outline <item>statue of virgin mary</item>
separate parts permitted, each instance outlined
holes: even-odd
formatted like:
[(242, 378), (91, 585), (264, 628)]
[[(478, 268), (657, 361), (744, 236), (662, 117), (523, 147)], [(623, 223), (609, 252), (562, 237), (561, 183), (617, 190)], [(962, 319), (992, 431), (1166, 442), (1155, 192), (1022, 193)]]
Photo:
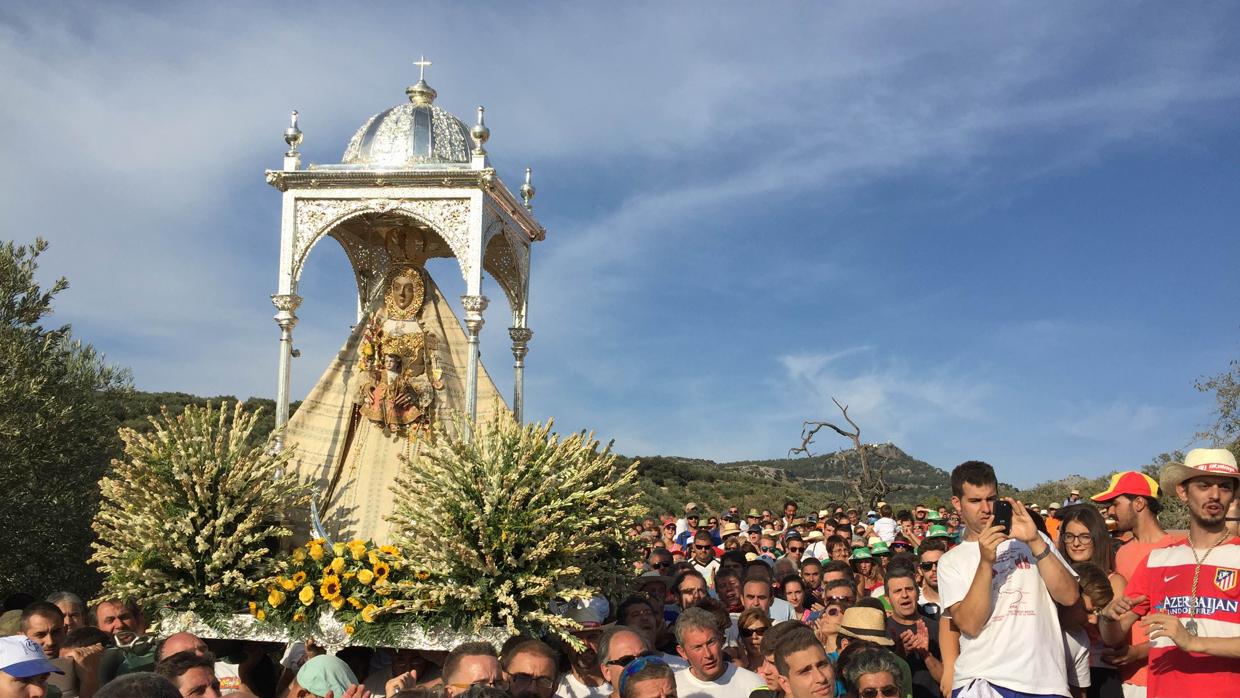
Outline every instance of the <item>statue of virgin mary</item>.
[[(290, 420), (285, 432), (285, 447), (294, 449), (291, 461), (303, 479), (316, 483), (315, 508), (323, 531), (335, 541), (360, 539), (387, 542), (389, 527), (386, 517), (394, 511), (394, 497), (390, 490), (403, 460), (412, 456), (421, 441), (430, 437), (432, 424), (450, 411), (464, 412), (468, 344), (463, 328), (423, 267), (409, 262), (389, 269), (383, 288), (384, 292)], [(478, 386), (478, 414), (485, 415), (505, 406), (489, 375), (480, 366)], [(306, 532), (312, 525), (307, 511), (294, 526)]]

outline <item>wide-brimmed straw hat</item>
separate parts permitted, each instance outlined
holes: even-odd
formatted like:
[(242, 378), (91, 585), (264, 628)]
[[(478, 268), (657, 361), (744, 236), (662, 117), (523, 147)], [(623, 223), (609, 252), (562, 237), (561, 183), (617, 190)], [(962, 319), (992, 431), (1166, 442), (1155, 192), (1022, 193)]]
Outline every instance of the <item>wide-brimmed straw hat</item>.
[(886, 634), (886, 615), (880, 610), (864, 606), (855, 606), (845, 610), (840, 623), (839, 634), (858, 640), (869, 641), (882, 646), (892, 646), (895, 642)]
[(1240, 472), (1234, 455), (1226, 449), (1211, 449), (1200, 448), (1190, 450), (1183, 463), (1169, 463), (1163, 467), (1160, 473), (1160, 485), (1163, 491), (1174, 493), (1176, 486), (1193, 477), (1208, 476), (1217, 476), (1228, 477), (1240, 480)]
[(731, 535), (737, 535), (741, 533), (741, 530), (739, 524), (734, 522), (728, 521), (723, 524), (720, 533), (721, 537), (727, 537)]

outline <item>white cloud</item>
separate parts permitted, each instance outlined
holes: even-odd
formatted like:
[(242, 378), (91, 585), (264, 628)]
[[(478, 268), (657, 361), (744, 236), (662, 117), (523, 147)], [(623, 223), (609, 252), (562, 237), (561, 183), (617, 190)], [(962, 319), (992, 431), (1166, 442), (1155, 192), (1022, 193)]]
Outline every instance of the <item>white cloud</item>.
[[(916, 356), (861, 347), (836, 355), (795, 355), (777, 346), (782, 363), (746, 367), (743, 393), (691, 360), (679, 376), (657, 375), (659, 404), (641, 407), (621, 386), (648, 378), (647, 364), (679, 334), (694, 332), (706, 346), (733, 343), (736, 318), (706, 302), (684, 308), (675, 322), (652, 327), (629, 306), (635, 290), (690, 280), (717, 294), (720, 283), (694, 277), (697, 247), (714, 236), (728, 236), (747, 272), (736, 285), (779, 302), (869, 280), (859, 265), (815, 255), (790, 265), (777, 230), (736, 230), (737, 223), (813, 204), (842, 207), (869, 182), (932, 173), (979, 206), (1016, 193), (1022, 180), (1073, 167), (1133, 138), (1176, 139), (1183, 123), (1229, 117), (1240, 79), (1218, 55), (1232, 34), (1204, 10), (1163, 24), (1154, 10), (1093, 22), (1091, 9), (1073, 6), (845, 5), (837, 8), (553, 5), (498, 9), (442, 4), (356, 9), (306, 2), (294, 12), (249, 4), (166, 5), (152, 11), (94, 4), (9, 7), (0, 15), (0, 119), (6, 168), (0, 178), (6, 237), (52, 239), (44, 271), (71, 278), (59, 312), (118, 360), (134, 365), (141, 387), (271, 395), (276, 333), (267, 299), (275, 279), (278, 196), (262, 183), (261, 170), (278, 164), (287, 109), (302, 110), (307, 160), (335, 161), (353, 129), (372, 113), (400, 101), (419, 52), (436, 61), (428, 75), (444, 106), (465, 117), (484, 102), (493, 134), (489, 148), (510, 184), (524, 165), (534, 165), (540, 192), (535, 204), (551, 235), (535, 252), (531, 370), (531, 406), (588, 423), (613, 425), (635, 449), (755, 455), (783, 453), (785, 422), (832, 412), (829, 393), (846, 398), (875, 438), (923, 438), (948, 421), (984, 422), (994, 387), (972, 367), (925, 368)], [(297, 377), (304, 387), (338, 345), (352, 313), (347, 274), (328, 253), (329, 263), (310, 271), (343, 277), (306, 282)], [(500, 316), (484, 329), (484, 354), (503, 387), (509, 360)], [(581, 391), (603, 393), (612, 403), (602, 410)], [(832, 221), (808, 220), (829, 241)], [(731, 413), (702, 415), (703, 402)]]

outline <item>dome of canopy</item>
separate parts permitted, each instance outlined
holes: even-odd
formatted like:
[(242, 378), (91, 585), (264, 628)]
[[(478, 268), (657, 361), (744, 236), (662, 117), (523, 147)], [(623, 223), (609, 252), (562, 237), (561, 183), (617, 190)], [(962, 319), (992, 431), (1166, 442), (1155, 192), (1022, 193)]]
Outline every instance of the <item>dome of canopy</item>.
[(433, 104), (436, 93), (423, 79), (406, 90), (411, 102), (398, 105), (372, 116), (352, 137), (342, 159), (342, 164), (377, 169), (406, 169), (426, 165), (468, 164), (471, 160), (469, 130), (457, 117)]

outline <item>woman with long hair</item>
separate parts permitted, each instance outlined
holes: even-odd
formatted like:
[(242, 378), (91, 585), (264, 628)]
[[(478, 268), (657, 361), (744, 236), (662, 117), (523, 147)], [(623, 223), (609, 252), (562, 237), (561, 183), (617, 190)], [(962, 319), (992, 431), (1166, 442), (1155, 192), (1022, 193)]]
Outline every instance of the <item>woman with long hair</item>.
[(794, 573), (783, 577), (780, 583), (780, 590), (782, 597), (793, 609), (792, 618), (807, 623), (811, 612), (807, 605), (812, 602), (805, 583), (799, 575)]
[(1105, 572), (1112, 587), (1114, 597), (1123, 594), (1127, 581), (1115, 571), (1115, 555), (1111, 543), (1111, 538), (1104, 519), (1092, 505), (1083, 504), (1070, 506), (1060, 510), (1061, 523), (1058, 544), (1059, 552), (1070, 563), (1086, 562), (1091, 563)]
[(833, 661), (837, 656), (839, 650), (838, 639), (838, 634), (841, 624), (843, 613), (847, 604), (841, 600), (830, 600), (826, 603), (825, 608), (812, 625), (815, 635)]

